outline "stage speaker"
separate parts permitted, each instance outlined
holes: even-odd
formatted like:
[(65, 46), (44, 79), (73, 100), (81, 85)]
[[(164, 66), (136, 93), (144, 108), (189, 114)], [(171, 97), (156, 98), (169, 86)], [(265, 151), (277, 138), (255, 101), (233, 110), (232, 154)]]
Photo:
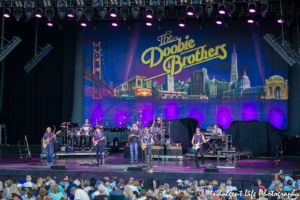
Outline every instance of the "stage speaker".
[(60, 150), (62, 152), (67, 153), (68, 151), (68, 147), (70, 146), (66, 145), (64, 146), (62, 146)]
[(219, 169), (215, 168), (204, 168), (204, 172), (217, 173), (219, 173)]
[(151, 148), (151, 152), (152, 156), (155, 155), (165, 155), (165, 151), (164, 146), (152, 146)]
[(65, 166), (51, 166), (51, 170), (65, 170)]
[(182, 150), (182, 146), (166, 146), (166, 155), (173, 156), (181, 156), (183, 155)]
[(128, 167), (127, 171), (142, 171), (142, 167)]

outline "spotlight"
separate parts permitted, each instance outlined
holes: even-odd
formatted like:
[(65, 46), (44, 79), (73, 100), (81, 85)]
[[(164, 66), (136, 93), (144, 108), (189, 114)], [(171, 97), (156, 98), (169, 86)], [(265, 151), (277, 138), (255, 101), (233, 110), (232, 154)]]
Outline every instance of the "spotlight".
[(80, 25), (83, 27), (87, 27), (87, 23), (85, 19), (83, 19), (82, 21), (81, 19)]
[(150, 0), (150, 5), (156, 7), (160, 5), (160, 4), (159, 0)]
[(223, 14), (222, 15), (226, 14), (226, 5), (222, 4), (219, 4), (218, 8), (219, 12), (219, 14)]
[(53, 19), (47, 19), (47, 26), (52, 27), (53, 27)]
[(32, 60), (27, 63), (24, 68), (27, 73), (29, 73), (38, 63), (40, 61), (53, 49), (53, 46), (51, 44), (47, 44), (44, 48), (33, 57)]
[(10, 18), (11, 12), (12, 11), (8, 8), (5, 8), (3, 12), (3, 16), (6, 18)]
[(120, 3), (122, 7), (126, 7), (130, 6), (130, 1), (124, 0), (120, 0)]
[(85, 15), (88, 21), (90, 21), (92, 17), (94, 14), (94, 10), (91, 8), (86, 8), (85, 11)]
[(113, 19), (112, 21), (112, 25), (113, 27), (117, 27), (118, 25), (118, 23), (116, 19)]
[(153, 18), (153, 10), (148, 8), (146, 10), (146, 18), (151, 19)]
[(251, 15), (248, 15), (247, 21), (248, 23), (253, 24), (254, 22), (254, 17), (251, 13)]
[(45, 11), (45, 15), (47, 18), (48, 19), (52, 19), (54, 15), (54, 9), (52, 8), (46, 8)]
[(200, 17), (203, 13), (203, 6), (199, 6), (196, 10), (196, 15), (198, 16), (196, 16), (199, 20), (199, 15)]
[(268, 12), (269, 10), (269, 4), (262, 4), (261, 6), (262, 16), (265, 17), (265, 16)]
[(25, 14), (28, 19), (30, 19), (32, 17), (34, 5), (34, 2), (30, 1), (26, 1), (24, 2)]
[(152, 20), (150, 19), (146, 19), (146, 26), (152, 26)]
[(20, 8), (16, 8), (13, 10), (13, 14), (17, 21), (19, 21), (23, 14), (23, 10)]
[(99, 12), (101, 9), (102, 7), (103, 9), (103, 1), (101, 0), (95, 0), (94, 3), (94, 5), (92, 6), (96, 7), (96, 8)]
[(207, 13), (210, 18), (213, 11), (213, 6), (212, 5), (208, 5), (207, 8)]
[(252, 3), (248, 4), (248, 11), (251, 13), (255, 13), (256, 11), (256, 4), (255, 3)]
[(35, 11), (35, 17), (40, 18), (42, 18), (43, 14), (42, 15), (43, 11), (41, 8), (37, 8)]
[(164, 16), (164, 9), (163, 8), (159, 8), (158, 10), (157, 8), (157, 15), (156, 13), (157, 19), (158, 21), (162, 21), (162, 20)]
[(105, 17), (107, 14), (107, 9), (105, 8), (101, 8), (99, 12), (100, 15), (102, 19), (105, 19)]
[(116, 18), (117, 16), (117, 12), (116, 8), (111, 8), (110, 11), (110, 15), (112, 18)]
[(185, 27), (185, 20), (182, 18), (180, 18), (178, 22), (180, 23), (178, 24), (180, 28), (181, 27)]
[(193, 16), (194, 14), (194, 8), (190, 6), (186, 8), (187, 12), (188, 17), (189, 16)]
[(228, 12), (229, 16), (230, 17), (231, 17), (233, 13), (234, 13), (236, 9), (236, 5), (235, 4), (231, 4), (228, 6), (228, 10), (229, 14)]
[(216, 24), (221, 25), (222, 25), (223, 21), (221, 16), (217, 15), (219, 16), (216, 16)]
[(70, 8), (67, 10), (67, 16), (70, 18), (74, 18), (74, 9)]
[(135, 20), (136, 18), (137, 20), (139, 13), (140, 15), (140, 8), (138, 7), (133, 7), (132, 10), (132, 14)]
[(0, 62), (16, 47), (22, 40), (18, 37), (12, 37), (14, 38), (10, 41), (9, 41), (7, 45), (0, 50)]
[(278, 19), (277, 17), (277, 22), (281, 24), (284, 23), (284, 15), (279, 15)]
[(198, 21), (199, 28), (202, 28), (204, 26), (205, 22), (204, 16), (203, 16), (199, 18)]
[(79, 21), (82, 17), (84, 13), (84, 12), (83, 8), (78, 8), (75, 10), (76, 16), (77, 14), (77, 18)]

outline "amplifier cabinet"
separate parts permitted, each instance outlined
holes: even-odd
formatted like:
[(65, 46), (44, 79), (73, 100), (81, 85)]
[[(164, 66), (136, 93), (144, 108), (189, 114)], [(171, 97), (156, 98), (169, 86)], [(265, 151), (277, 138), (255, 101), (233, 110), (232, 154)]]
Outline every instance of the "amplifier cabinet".
[(166, 146), (166, 155), (169, 156), (183, 156), (183, 153), (182, 146)]

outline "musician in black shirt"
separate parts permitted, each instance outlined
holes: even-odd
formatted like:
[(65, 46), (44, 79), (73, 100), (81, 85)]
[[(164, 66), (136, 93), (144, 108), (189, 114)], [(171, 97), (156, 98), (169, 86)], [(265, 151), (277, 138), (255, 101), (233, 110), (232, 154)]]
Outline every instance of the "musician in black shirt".
[[(194, 157), (195, 167), (199, 168), (198, 161), (198, 153), (200, 150), (201, 157), (201, 161), (203, 166), (204, 164), (204, 154), (203, 143), (206, 143), (206, 141), (203, 134), (200, 132), (200, 128), (196, 128), (196, 133), (195, 133), (191, 142), (193, 146), (194, 150)], [(198, 143), (199, 147), (199, 148), (195, 150), (195, 148)]]

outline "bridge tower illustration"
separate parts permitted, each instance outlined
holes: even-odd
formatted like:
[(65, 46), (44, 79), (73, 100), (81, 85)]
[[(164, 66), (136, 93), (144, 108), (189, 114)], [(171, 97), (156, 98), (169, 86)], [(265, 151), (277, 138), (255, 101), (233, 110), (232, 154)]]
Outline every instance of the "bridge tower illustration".
[[(96, 72), (97, 73), (98, 71), (98, 75), (101, 82), (102, 81), (101, 64), (101, 55), (100, 42), (96, 44), (94, 42), (93, 45), (93, 74), (97, 76)], [(102, 85), (98, 85), (97, 83), (93, 82), (93, 99), (102, 99)], [(96, 83), (99, 87), (99, 96), (97, 95), (96, 97), (96, 89), (95, 85)]]

